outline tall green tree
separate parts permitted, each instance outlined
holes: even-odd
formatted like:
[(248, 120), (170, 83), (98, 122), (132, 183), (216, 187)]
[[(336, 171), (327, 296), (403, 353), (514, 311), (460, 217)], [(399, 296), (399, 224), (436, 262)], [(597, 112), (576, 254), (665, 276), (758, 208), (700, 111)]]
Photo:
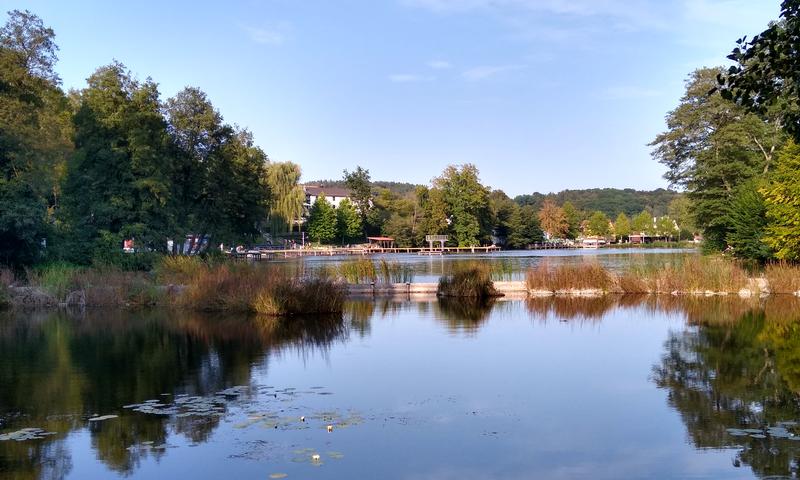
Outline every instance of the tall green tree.
[(343, 244), (349, 241), (356, 239), (362, 235), (362, 229), (361, 218), (358, 212), (352, 203), (347, 198), (341, 202), (336, 210), (337, 226), (337, 234)]
[(733, 198), (729, 221), (731, 228), (726, 240), (736, 257), (761, 261), (765, 261), (772, 257), (773, 253), (764, 241), (765, 229), (767, 225), (766, 214), (766, 208), (763, 196), (759, 191), (759, 184), (755, 181), (750, 181), (738, 186)]
[[(270, 224), (273, 235), (292, 230), (294, 224), (301, 219), (303, 212), (303, 204), (305, 200), (305, 194), (303, 188), (299, 183), (301, 175), (301, 170), (299, 166), (290, 162), (270, 163), (267, 168), (267, 184), (270, 190), (269, 213)], [(362, 226), (359, 219), (359, 228)], [(352, 204), (348, 203), (351, 208)]]
[(575, 239), (581, 234), (581, 224), (584, 218), (583, 214), (576, 208), (572, 202), (566, 200), (561, 207), (568, 224), (568, 229), (565, 236), (569, 239)]
[(309, 237), (313, 240), (323, 244), (330, 243), (336, 239), (337, 233), (337, 218), (336, 211), (333, 207), (327, 200), (324, 195), (319, 195), (312, 206), (311, 206), (307, 223), (307, 230)]
[(540, 226), (536, 209), (531, 205), (524, 205), (513, 212), (510, 223), (510, 230), (507, 241), (507, 245), (512, 248), (524, 249), (529, 245), (535, 243), (540, 243), (544, 241), (544, 234)]
[(508, 246), (508, 238), (512, 233), (514, 226), (514, 222), (518, 220), (518, 215), (519, 206), (512, 200), (501, 190), (494, 190), (489, 194), (489, 199), (492, 221), (492, 227), (493, 235)]
[(445, 200), (443, 190), (421, 186), (416, 189), (415, 195), (416, 197), (416, 202), (421, 212), (416, 239), (418, 245), (423, 245), (424, 239), (426, 235), (444, 235), (448, 233), (449, 225), (450, 221), (448, 217), (448, 206)]
[(441, 176), (433, 180), (433, 187), (442, 191), (444, 202), (446, 203), (450, 220), (450, 233), (459, 246), (475, 246), (489, 241), (491, 234), (491, 213), (489, 209), (489, 189), (480, 182), (478, 168), (471, 164), (467, 164), (460, 166), (448, 166)]
[(696, 227), (693, 216), (691, 212), (691, 202), (688, 197), (684, 195), (680, 195), (669, 203), (667, 212), (669, 216), (675, 220), (678, 225), (679, 231), (679, 238), (685, 235), (686, 237), (691, 238), (691, 235), (696, 232)]
[(633, 218), (631, 222), (631, 234), (641, 234), (652, 235), (655, 233), (654, 230), (653, 218), (651, 213), (647, 211), (643, 211)]
[(629, 217), (622, 211), (617, 217), (614, 223), (614, 232), (617, 237), (620, 241), (623, 241), (629, 237), (631, 233), (631, 221)]
[(667, 167), (666, 177), (672, 185), (686, 188), (686, 194), (691, 201), (691, 212), (698, 226), (703, 231), (707, 248), (721, 250), (726, 247), (725, 240), (731, 228), (728, 222), (733, 196), (737, 185), (754, 178), (762, 178), (768, 173), (774, 158), (774, 152), (786, 140), (778, 118), (767, 119), (751, 113), (716, 92), (708, 95), (717, 86), (717, 76), (723, 71), (718, 68), (706, 68), (694, 71), (687, 82), (686, 92), (677, 108), (667, 115), (667, 130), (652, 142), (654, 158)]
[(267, 216), (270, 194), (269, 184), (266, 171), (268, 159), (265, 153), (255, 145), (251, 132), (225, 124), (222, 115), (215, 109), (205, 93), (195, 87), (188, 87), (166, 102), (166, 114), (168, 121), (168, 131), (177, 150), (175, 157), (174, 189), (178, 206), (178, 226), (188, 233), (204, 233), (221, 242), (232, 243), (252, 238), (259, 233), (259, 227)]
[(776, 166), (768, 184), (761, 189), (765, 204), (767, 225), (763, 241), (774, 250), (777, 258), (796, 261), (800, 259), (800, 146), (794, 142), (790, 142), (781, 152), (778, 158)]
[(166, 124), (162, 115), (156, 84), (149, 80), (143, 83), (136, 81), (122, 64), (116, 63), (98, 69), (88, 80), (88, 87), (80, 93), (80, 105), (75, 115), (75, 152), (68, 164), (64, 192), (66, 213), (74, 238), (71, 248), (74, 261), (89, 262), (93, 249), (106, 250), (119, 249), (123, 238), (135, 238), (140, 247), (162, 250), (174, 224), (171, 174), (174, 166)]
[(610, 221), (606, 214), (600, 211), (595, 211), (589, 218), (587, 222), (587, 230), (590, 235), (601, 236), (605, 236), (609, 234), (610, 230)]
[(368, 170), (358, 165), (355, 170), (351, 172), (344, 170), (344, 180), (347, 187), (350, 191), (351, 198), (362, 220), (362, 224), (366, 227), (369, 214), (372, 207), (372, 187), (371, 178)]
[(66, 160), (72, 151), (70, 113), (68, 103), (59, 86), (59, 79), (53, 68), (57, 58), (53, 32), (39, 18), (27, 11), (13, 10), (0, 32), (0, 263), (18, 266), (31, 263), (42, 258), (44, 241), (52, 234), (55, 213), (60, 206), (61, 194), (60, 186)]

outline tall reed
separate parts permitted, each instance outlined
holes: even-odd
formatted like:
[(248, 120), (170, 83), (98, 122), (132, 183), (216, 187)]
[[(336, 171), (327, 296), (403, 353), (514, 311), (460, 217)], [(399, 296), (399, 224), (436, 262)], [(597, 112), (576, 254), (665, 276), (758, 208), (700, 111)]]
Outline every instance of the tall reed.
[(598, 290), (608, 293), (718, 293), (736, 293), (747, 287), (749, 281), (747, 273), (737, 262), (721, 257), (713, 257), (691, 256), (680, 261), (658, 266), (638, 266), (618, 274), (613, 273), (604, 268), (596, 262), (586, 262), (551, 266), (546, 261), (527, 271), (526, 280), (527, 285), (530, 290), (561, 292), (587, 290)]
[(596, 262), (591, 261), (572, 264), (551, 265), (545, 261), (528, 270), (526, 277), (526, 282), (529, 289), (534, 290), (554, 292), (577, 290), (601, 290), (605, 292), (613, 290), (615, 283), (614, 279), (610, 273)]
[(770, 292), (780, 294), (797, 294), (800, 290), (800, 266), (783, 262), (780, 262), (767, 265), (764, 269), (764, 278), (766, 278)]
[(210, 311), (252, 312), (276, 316), (303, 314), (334, 313), (342, 313), (345, 291), (339, 283), (327, 278), (294, 278), (268, 268), (246, 264), (224, 265), (207, 266), (199, 270), (179, 300), (179, 304), (187, 308)]
[(452, 273), (440, 278), (437, 290), (438, 295), (444, 297), (469, 297), (482, 299), (501, 296), (495, 289), (491, 274), (491, 267), (485, 263), (476, 261), (463, 264), (455, 264)]

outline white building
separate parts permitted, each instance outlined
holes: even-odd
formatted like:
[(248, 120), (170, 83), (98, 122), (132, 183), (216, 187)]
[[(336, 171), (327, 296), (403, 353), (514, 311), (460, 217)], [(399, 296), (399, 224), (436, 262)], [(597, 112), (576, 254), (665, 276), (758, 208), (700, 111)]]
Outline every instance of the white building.
[(303, 185), (305, 196), (304, 208), (306, 215), (319, 196), (324, 196), (329, 203), (335, 208), (338, 208), (341, 203), (344, 199), (351, 199), (351, 193), (349, 189), (334, 186), (316, 185)]

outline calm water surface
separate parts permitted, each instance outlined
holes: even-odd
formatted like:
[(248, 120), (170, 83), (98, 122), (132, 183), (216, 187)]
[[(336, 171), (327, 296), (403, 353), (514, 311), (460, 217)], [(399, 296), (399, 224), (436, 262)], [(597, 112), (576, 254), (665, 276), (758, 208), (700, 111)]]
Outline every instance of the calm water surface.
[[(399, 262), (409, 269), (415, 282), (437, 282), (439, 277), (452, 271), (454, 264), (478, 261), (491, 265), (496, 279), (507, 280), (524, 280), (526, 270), (547, 261), (551, 265), (589, 261), (595, 261), (613, 271), (618, 271), (639, 265), (661, 265), (665, 263), (678, 261), (685, 256), (698, 254), (695, 250), (687, 249), (645, 248), (605, 248), (599, 249), (545, 250), (516, 250), (502, 251), (490, 254), (456, 254), (437, 256), (410, 254), (389, 254), (370, 257), (375, 261)], [(308, 272), (313, 273), (325, 268), (358, 258), (353, 256), (318, 256), (272, 261), (271, 264), (276, 264), (293, 272)]]
[[(190, 478), (201, 479), (333, 478), (431, 479), (626, 478), (711, 478), (796, 477), (800, 447), (794, 422), (800, 419), (800, 300), (747, 301), (736, 299), (642, 299), (625, 297), (594, 299), (537, 299), (480, 306), (436, 301), (351, 302), (343, 318), (307, 319), (283, 327), (262, 319), (196, 315), (164, 311), (136, 312), (103, 311), (0, 314), (0, 436), (0, 479)], [(23, 428), (39, 428), (31, 439), (17, 441)], [(93, 416), (117, 415), (92, 421)]]

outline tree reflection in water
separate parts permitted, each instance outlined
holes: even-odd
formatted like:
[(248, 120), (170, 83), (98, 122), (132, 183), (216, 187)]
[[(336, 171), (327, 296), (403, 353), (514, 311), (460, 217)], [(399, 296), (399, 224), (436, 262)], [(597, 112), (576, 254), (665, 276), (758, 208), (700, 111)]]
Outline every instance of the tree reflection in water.
[[(205, 396), (236, 385), (249, 385), (253, 366), (267, 367), (270, 358), (291, 350), (299, 355), (326, 354), (334, 343), (347, 341), (352, 330), (362, 337), (371, 335), (371, 322), (403, 310), (434, 318), (452, 334), (477, 335), (483, 324), (505, 314), (519, 316), (521, 303), (502, 300), (483, 304), (452, 298), (417, 302), (400, 299), (348, 301), (343, 318), (293, 319), (287, 322), (269, 318), (200, 315), (164, 310), (134, 312), (99, 310), (73, 315), (64, 312), (0, 314), (0, 431), (5, 432), (31, 426), (59, 433), (49, 439), (24, 442), (0, 441), (0, 477), (19, 479), (64, 478), (73, 468), (66, 435), (87, 428), (96, 457), (112, 470), (131, 475), (145, 458), (167, 454), (165, 450), (132, 448), (145, 442), (166, 443), (171, 435), (181, 435), (193, 444), (207, 441), (220, 424), (216, 416), (125, 415), (108, 422), (86, 422), (90, 415), (119, 412), (120, 406), (155, 398), (163, 393)], [(768, 436), (762, 439), (730, 436), (729, 428), (758, 428), (800, 418), (800, 299), (788, 297), (763, 300), (730, 298), (604, 296), (592, 298), (561, 297), (528, 299), (523, 303), (531, 318), (541, 322), (556, 321), (600, 322), (618, 308), (639, 314), (666, 313), (684, 318), (687, 325), (669, 332), (661, 359), (651, 372), (654, 384), (667, 391), (669, 402), (684, 422), (694, 447), (701, 449), (735, 448), (734, 465), (750, 467), (757, 476), (797, 476), (800, 459), (800, 442)]]
[[(668, 402), (680, 415), (696, 448), (738, 448), (733, 464), (737, 466), (748, 465), (759, 477), (780, 476), (797, 477), (800, 458), (800, 441), (768, 435), (764, 438), (730, 435), (728, 428), (765, 428), (783, 422), (800, 420), (800, 299), (785, 297), (763, 301), (717, 300), (710, 306), (694, 301), (683, 304), (691, 327), (669, 333), (661, 363), (653, 368), (653, 382), (668, 391)], [(789, 427), (790, 431), (800, 434), (798, 427)]]
[[(65, 439), (70, 432), (86, 427), (88, 416), (118, 411), (124, 405), (169, 394), (208, 395), (232, 386), (249, 384), (252, 364), (257, 360), (267, 364), (269, 356), (290, 348), (303, 353), (326, 350), (332, 342), (345, 339), (349, 332), (341, 318), (294, 319), (284, 322), (270, 319), (229, 316), (219, 317), (161, 310), (134, 313), (114, 310), (91, 310), (76, 316), (63, 311), (30, 313), (0, 313), (0, 431), (36, 426), (58, 434), (46, 440), (24, 442), (0, 441), (0, 477), (20, 479), (63, 478), (73, 467)], [(89, 422), (92, 445), (99, 460), (119, 473), (131, 473), (144, 456), (160, 456), (164, 451), (130, 448), (143, 442), (165, 443), (169, 432), (181, 433), (192, 442), (204, 442), (219, 423), (219, 417), (177, 417), (146, 415), (122, 415), (111, 422)]]

